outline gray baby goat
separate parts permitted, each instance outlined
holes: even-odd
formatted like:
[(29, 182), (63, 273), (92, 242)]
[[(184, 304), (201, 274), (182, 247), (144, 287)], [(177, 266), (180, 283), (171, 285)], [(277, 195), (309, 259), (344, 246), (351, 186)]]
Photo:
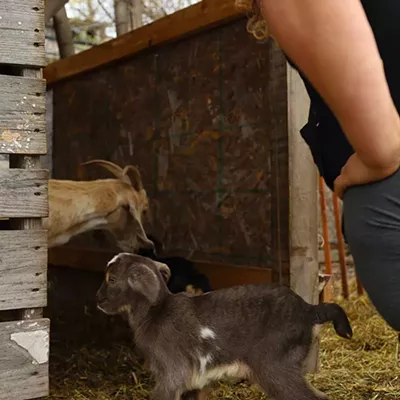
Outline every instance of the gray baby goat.
[(216, 380), (233, 377), (248, 380), (262, 388), (268, 395), (277, 400), (308, 400), (327, 399), (326, 395), (311, 387), (304, 377), (304, 363), (308, 355), (313, 339), (313, 328), (328, 321), (333, 321), (335, 330), (341, 337), (351, 339), (352, 330), (345, 312), (339, 305), (323, 303), (318, 305), (310, 305), (287, 287), (267, 284), (244, 285), (215, 291), (198, 296), (189, 296), (185, 293), (173, 294), (168, 290), (166, 283), (171, 275), (167, 265), (136, 255), (121, 252), (108, 263), (104, 281), (97, 294), (98, 309), (109, 315), (126, 314), (133, 333), (135, 343), (143, 354), (156, 380), (152, 398), (158, 400), (199, 399), (203, 390)]

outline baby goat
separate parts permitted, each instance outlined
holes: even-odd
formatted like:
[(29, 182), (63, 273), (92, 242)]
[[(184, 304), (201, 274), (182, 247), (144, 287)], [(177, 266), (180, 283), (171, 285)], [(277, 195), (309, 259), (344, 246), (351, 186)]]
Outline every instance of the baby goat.
[(157, 256), (163, 252), (163, 244), (151, 235), (146, 235), (154, 244), (154, 249), (148, 249), (142, 248), (136, 253), (140, 255), (162, 263), (167, 265), (172, 273), (167, 285), (169, 290), (173, 293), (186, 292), (195, 295), (206, 293), (212, 290), (209, 281), (206, 276), (195, 269), (193, 262), (182, 257), (163, 257)]
[(344, 311), (339, 305), (324, 303), (317, 305), (310, 305), (287, 287), (268, 284), (243, 285), (215, 291), (199, 296), (188, 296), (184, 293), (171, 294), (165, 284), (171, 276), (167, 265), (133, 254), (121, 253), (108, 262), (104, 280), (97, 294), (97, 306), (104, 313), (111, 315), (125, 313), (134, 335), (135, 344), (145, 357), (151, 371), (156, 379), (156, 385), (152, 394), (154, 400), (198, 399), (203, 388), (207, 388), (213, 381), (230, 377), (248, 380), (258, 385), (270, 396), (276, 400), (310, 400), (327, 399), (326, 395), (313, 388), (304, 378), (304, 364), (313, 342), (313, 328), (331, 320), (336, 331), (341, 337), (351, 339), (352, 329)]
[[(82, 164), (99, 164), (115, 175), (118, 179), (102, 179), (87, 181), (57, 180), (53, 179), (49, 180), (48, 190), (49, 200), (49, 217), (44, 220), (44, 227), (48, 229), (48, 247), (64, 245), (73, 237), (84, 232), (95, 230), (109, 230), (116, 240), (118, 247), (125, 251), (135, 252), (139, 247), (151, 248), (155, 246), (147, 237), (142, 224), (142, 217), (148, 209), (148, 198), (143, 186), (139, 171), (133, 166), (128, 165), (124, 169), (110, 162), (101, 160), (93, 160)], [(128, 174), (129, 170), (134, 173), (134, 179), (132, 182)]]

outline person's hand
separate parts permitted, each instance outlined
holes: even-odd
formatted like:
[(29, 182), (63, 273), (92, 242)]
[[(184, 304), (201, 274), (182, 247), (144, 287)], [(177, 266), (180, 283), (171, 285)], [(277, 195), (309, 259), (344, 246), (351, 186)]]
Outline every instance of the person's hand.
[(338, 197), (342, 200), (345, 190), (352, 186), (365, 184), (381, 180), (391, 175), (399, 169), (400, 164), (386, 169), (372, 168), (364, 164), (355, 152), (348, 160), (342, 169), (340, 174), (334, 182), (334, 190)]

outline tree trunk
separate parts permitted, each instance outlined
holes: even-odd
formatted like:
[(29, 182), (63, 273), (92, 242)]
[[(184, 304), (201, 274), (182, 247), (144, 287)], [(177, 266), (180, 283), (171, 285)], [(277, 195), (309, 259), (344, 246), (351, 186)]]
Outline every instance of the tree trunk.
[(131, 0), (131, 21), (132, 29), (140, 28), (139, 27), (143, 24), (142, 20), (143, 12), (143, 7), (142, 0)]
[(60, 10), (64, 7), (68, 0), (46, 0), (45, 9), (45, 23), (48, 23), (51, 18)]
[(54, 17), (54, 24), (55, 32), (60, 54), (60, 58), (65, 58), (74, 55), (75, 51), (73, 41), (73, 36), (69, 21), (67, 15), (65, 7), (62, 7), (56, 14)]
[(130, 21), (130, 14), (129, 5), (127, 0), (114, 0), (115, 14), (115, 18), (116, 32), (117, 36), (123, 35), (131, 30)]

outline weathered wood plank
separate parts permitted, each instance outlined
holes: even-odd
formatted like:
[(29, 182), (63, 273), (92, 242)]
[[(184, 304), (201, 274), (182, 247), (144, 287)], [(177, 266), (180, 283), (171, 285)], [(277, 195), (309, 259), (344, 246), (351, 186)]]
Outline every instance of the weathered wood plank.
[(0, 231), (0, 310), (15, 309), (19, 309), (31, 307), (44, 307), (47, 303), (47, 286), (46, 282), (47, 260), (47, 231), (43, 230), (26, 230), (18, 231), (10, 230), (8, 231)]
[[(319, 300), (319, 289), (318, 235), (318, 201), (317, 192), (318, 188), (317, 171), (308, 147), (299, 134), (300, 129), (307, 122), (309, 102), (309, 98), (301, 78), (294, 69), (287, 65), (288, 127), (289, 151), (289, 178), (290, 200), (289, 227), (290, 237), (290, 283), (293, 290), (309, 303), (317, 304)], [(318, 368), (319, 336), (317, 336), (307, 361), (306, 367), (308, 372), (316, 372)]]
[(48, 170), (42, 170), (4, 169), (0, 168), (0, 217), (19, 218), (39, 217), (44, 217), (48, 216)]
[(4, 0), (0, 2), (0, 64), (14, 64), (18, 65), (42, 67), (46, 65), (45, 53), (44, 42), (45, 44), (44, 25), (44, 0)]
[(49, 391), (48, 374), (49, 348), (49, 331), (50, 321), (47, 319), (40, 319), (33, 321), (20, 321), (0, 323), (0, 399), (7, 400), (22, 400), (31, 399), (48, 396)]
[(45, 154), (47, 151), (47, 140), (45, 131), (46, 123), (45, 119), (46, 93), (46, 85), (45, 80), (23, 77), (0, 75), (0, 153), (13, 154)]

